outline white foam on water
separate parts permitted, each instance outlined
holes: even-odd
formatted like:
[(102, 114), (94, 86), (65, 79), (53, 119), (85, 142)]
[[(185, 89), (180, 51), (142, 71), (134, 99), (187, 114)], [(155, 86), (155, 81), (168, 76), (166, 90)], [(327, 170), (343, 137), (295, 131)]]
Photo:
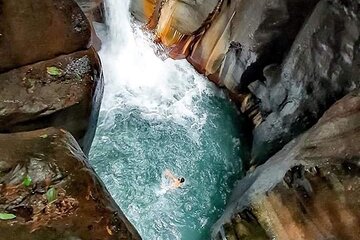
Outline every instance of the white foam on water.
[(197, 108), (197, 102), (200, 102), (203, 94), (212, 94), (217, 91), (208, 91), (211, 84), (206, 81), (202, 75), (198, 74), (186, 60), (176, 61), (169, 59), (163, 60), (154, 53), (157, 51), (158, 46), (151, 41), (151, 36), (140, 29), (140, 26), (132, 22), (129, 11), (129, 0), (107, 0), (107, 18), (109, 29), (108, 40), (104, 42), (103, 48), (100, 53), (103, 64), (106, 85), (102, 107), (102, 111), (107, 111), (106, 125), (114, 124), (113, 113), (118, 112), (119, 108), (136, 109), (140, 110), (143, 117), (148, 120), (155, 119), (169, 119), (183, 126), (187, 127), (194, 138), (199, 137), (195, 134), (205, 123), (207, 117), (205, 113), (201, 113)]

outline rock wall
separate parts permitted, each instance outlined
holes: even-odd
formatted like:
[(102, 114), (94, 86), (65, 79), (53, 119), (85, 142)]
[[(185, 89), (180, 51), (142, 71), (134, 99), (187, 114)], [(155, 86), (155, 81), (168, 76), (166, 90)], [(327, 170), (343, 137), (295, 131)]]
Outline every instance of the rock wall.
[(329, 239), (359, 239), (360, 231), (359, 227), (360, 221), (360, 90), (351, 93), (332, 106), (324, 115), (317, 124), (304, 134), (286, 145), (282, 150), (253, 172), (241, 180), (236, 187), (223, 216), (214, 226), (213, 239), (229, 239), (234, 240), (249, 239), (284, 239), (288, 240)]
[(104, 29), (105, 25), (106, 14), (105, 11), (105, 4), (103, 0), (76, 0), (76, 1), (81, 8), (85, 14), (89, 21), (92, 26), (91, 39), (91, 45), (97, 50), (95, 51), (99, 51), (101, 48), (102, 43), (95, 30), (96, 30), (94, 26), (95, 25), (99, 25), (103, 27)]
[(2, 0), (0, 6), (0, 104), (0, 132), (7, 133), (34, 130), (54, 126), (68, 130), (75, 136), (86, 155), (90, 148), (95, 130), (103, 89), (103, 80), (101, 64), (97, 54), (90, 45), (91, 35), (91, 27), (84, 14), (75, 2), (68, 0), (55, 1), (51, 0), (41, 0), (21, 1)]
[[(34, 239), (38, 240), (47, 239), (141, 239), (136, 230), (123, 214), (91, 167), (87, 164), (86, 156), (89, 152), (96, 128), (103, 91), (103, 78), (100, 60), (94, 48), (94, 30), (80, 7), (72, 0), (0, 0), (0, 148), (1, 152), (0, 163), (0, 225), (1, 239)], [(89, 18), (96, 15), (86, 12)]]
[(17, 217), (6, 221), (0, 220), (1, 239), (9, 239), (26, 240), (71, 239), (122, 240), (141, 239), (138, 234), (111, 197), (102, 183), (89, 165), (82, 151), (74, 138), (67, 131), (50, 128), (30, 132), (7, 134), (0, 134), (0, 142), (2, 153), (0, 161), (0, 213), (7, 212)]
[(203, 73), (220, 86), (228, 89), (232, 98), (238, 103), (239, 107), (254, 123), (252, 165), (260, 165), (292, 139), (312, 126), (333, 103), (360, 85), (359, 72), (360, 11), (359, 0), (305, 0), (236, 0), (232, 1), (216, 0), (209, 1), (149, 0), (132, 0), (130, 10), (136, 19), (146, 24), (149, 29), (153, 30), (159, 41), (173, 58), (187, 58), (199, 72)]

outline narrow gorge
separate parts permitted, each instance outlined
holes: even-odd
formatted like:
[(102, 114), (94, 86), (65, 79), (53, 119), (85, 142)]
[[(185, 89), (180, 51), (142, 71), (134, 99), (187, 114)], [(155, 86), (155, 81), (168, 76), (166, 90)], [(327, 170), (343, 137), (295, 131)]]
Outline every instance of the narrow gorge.
[(251, 240), (274, 239), (281, 240), (360, 239), (360, 80), (360, 0), (15, 0), (0, 0), (0, 223), (0, 240), (47, 240), (51, 239), (76, 240), (136, 240)]

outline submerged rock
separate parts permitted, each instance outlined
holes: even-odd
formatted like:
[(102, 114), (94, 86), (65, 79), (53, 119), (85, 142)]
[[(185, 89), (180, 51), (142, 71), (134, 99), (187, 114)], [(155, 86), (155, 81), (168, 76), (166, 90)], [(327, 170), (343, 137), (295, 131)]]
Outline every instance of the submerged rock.
[(78, 145), (72, 136), (65, 131), (51, 128), (31, 132), (10, 134), (0, 134), (1, 155), (0, 164), (0, 213), (15, 214), (15, 218), (8, 220), (0, 220), (1, 239), (12, 239), (25, 240), (34, 239), (38, 240), (61, 239), (69, 239), (118, 240), (141, 239), (137, 232), (118, 207), (104, 186), (88, 163)]
[(253, 152), (254, 164), (259, 164), (278, 151), (289, 141), (313, 125), (330, 106), (337, 100), (353, 90), (360, 87), (360, 8), (359, 1), (329, 1), (323, 0), (316, 7), (310, 18), (306, 23), (293, 44), (290, 52), (281, 66), (269, 66), (265, 71), (266, 80), (263, 88), (259, 88), (261, 82), (255, 83), (253, 92), (261, 102), (260, 106), (264, 121), (254, 131)]
[(68, 54), (77, 51), (86, 49), (90, 40), (91, 35), (91, 31), (89, 23), (84, 14), (74, 1), (66, 0), (3, 0), (0, 4), (0, 73), (14, 68), (44, 60), (50, 59), (62, 54)]
[(52, 126), (62, 128), (68, 130), (76, 138), (86, 154), (88, 153), (94, 136), (103, 90), (103, 78), (99, 58), (93, 49), (77, 52), (34, 64), (15, 69), (0, 75), (0, 132), (6, 133), (35, 130)]
[(261, 166), (240, 181), (233, 194), (224, 215), (215, 225), (213, 233), (213, 239), (278, 239), (292, 240), (311, 239), (359, 239), (360, 233), (360, 137), (360, 91), (358, 90), (340, 100), (328, 110), (316, 125), (304, 134), (291, 142), (282, 150)]

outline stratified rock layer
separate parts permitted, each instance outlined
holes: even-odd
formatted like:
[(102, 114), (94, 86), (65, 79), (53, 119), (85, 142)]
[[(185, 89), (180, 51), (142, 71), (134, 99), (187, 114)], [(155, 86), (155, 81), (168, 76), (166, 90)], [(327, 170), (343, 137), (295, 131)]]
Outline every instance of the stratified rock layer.
[[(34, 64), (15, 69), (0, 75), (0, 132), (6, 133), (35, 130), (52, 126), (66, 129), (71, 132), (78, 141), (86, 154), (88, 153), (94, 136), (103, 90), (103, 80), (100, 62), (97, 55), (93, 49), (77, 52)], [(53, 76), (49, 70), (56, 68)]]
[[(24, 133), (8, 134), (0, 134), (1, 157), (0, 162), (0, 213), (6, 212), (16, 215), (15, 219), (0, 222), (1, 239), (10, 239), (25, 240), (34, 239), (39, 240), (60, 239), (119, 240), (140, 239), (139, 235), (131, 224), (127, 220), (87, 162), (81, 150), (73, 137), (65, 131), (51, 128), (42, 130)], [(31, 182), (24, 183), (24, 179), (31, 179)]]
[(91, 37), (91, 30), (88, 22), (84, 14), (74, 1), (64, 0), (2, 0), (0, 3), (0, 72), (19, 67), (25, 65), (52, 58), (62, 54), (67, 54), (81, 50), (86, 49)]
[(291, 142), (264, 164), (240, 181), (223, 216), (214, 227), (213, 239), (251, 239), (305, 240), (312, 239), (335, 239), (358, 240), (360, 235), (360, 128), (360, 91), (358, 90), (343, 98), (328, 110), (316, 125), (303, 135)]

